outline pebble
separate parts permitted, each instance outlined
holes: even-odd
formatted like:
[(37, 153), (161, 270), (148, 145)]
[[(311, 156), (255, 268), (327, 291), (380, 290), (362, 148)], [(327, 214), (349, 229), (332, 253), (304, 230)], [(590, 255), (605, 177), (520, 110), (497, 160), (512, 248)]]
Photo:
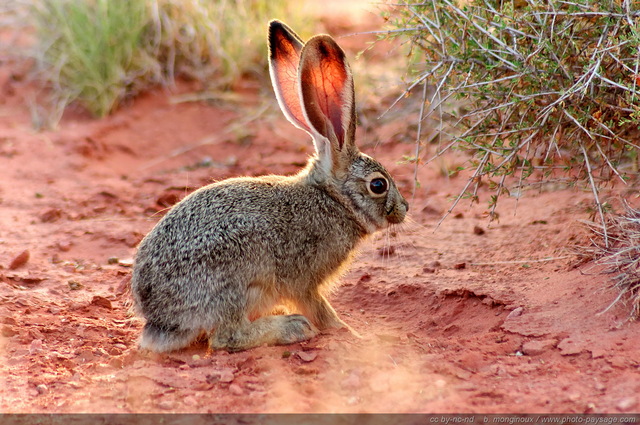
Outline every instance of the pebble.
[(159, 402), (158, 401), (157, 406), (158, 408), (164, 410), (172, 410), (174, 407), (174, 403), (171, 401), (167, 400), (163, 400)]
[(59, 250), (63, 252), (67, 252), (71, 249), (72, 245), (72, 242), (68, 241), (64, 240), (66, 241), (59, 241), (57, 245)]
[(226, 369), (222, 371), (221, 370), (219, 381), (225, 383), (229, 383), (231, 382), (236, 378), (231, 370)]
[(13, 259), (9, 266), (9, 270), (14, 270), (22, 266), (28, 262), (30, 255), (30, 254), (29, 250), (25, 250)]
[(97, 296), (94, 296), (91, 302), (91, 305), (93, 305), (111, 310), (113, 308), (110, 300), (104, 297), (95, 295)]
[(510, 319), (521, 316), (524, 311), (524, 308), (522, 307), (518, 307), (513, 310), (507, 315), (506, 319)]
[(197, 405), (198, 404), (198, 400), (193, 396), (187, 396), (182, 399), (182, 403), (187, 406), (193, 407)]
[(473, 233), (477, 235), (483, 235), (485, 234), (485, 230), (481, 227), (476, 225), (473, 229)]
[(11, 337), (17, 335), (18, 333), (14, 328), (8, 325), (3, 325), (0, 333), (1, 333), (2, 336), (7, 337)]
[(43, 341), (40, 339), (35, 339), (30, 343), (29, 353), (33, 355), (39, 353), (43, 351)]
[(229, 391), (233, 394), (239, 396), (244, 394), (244, 392), (240, 385), (239, 385), (235, 383), (231, 383), (229, 387)]
[(125, 259), (120, 259), (117, 264), (123, 267), (133, 267), (134, 263), (134, 259), (132, 258), (129, 258)]
[(47, 386), (44, 384), (39, 384), (36, 386), (36, 390), (40, 395), (45, 394), (49, 391)]
[(310, 351), (304, 352), (306, 351), (300, 351), (302, 352), (297, 352), (298, 357), (303, 361), (306, 362), (311, 362), (316, 359), (318, 354), (317, 352)]
[(637, 403), (637, 399), (632, 396), (628, 396), (630, 397), (621, 398), (616, 405), (617, 409), (623, 412), (627, 412), (632, 410), (636, 405)]
[(61, 218), (62, 216), (62, 210), (61, 210), (57, 208), (50, 208), (42, 213), (40, 216), (41, 221), (45, 223), (49, 223), (54, 222)]

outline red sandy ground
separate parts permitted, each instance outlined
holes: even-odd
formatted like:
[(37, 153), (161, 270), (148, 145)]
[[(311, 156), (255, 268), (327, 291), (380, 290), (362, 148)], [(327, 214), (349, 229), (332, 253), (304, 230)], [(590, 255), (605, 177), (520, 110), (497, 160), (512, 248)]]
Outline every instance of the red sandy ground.
[[(132, 314), (127, 286), (136, 245), (167, 208), (193, 189), (214, 180), (233, 176), (297, 172), (313, 149), (309, 138), (286, 122), (271, 99), (266, 81), (237, 88), (247, 100), (236, 106), (170, 102), (173, 97), (162, 89), (143, 95), (108, 118), (96, 121), (78, 113), (67, 113), (56, 131), (33, 132), (23, 97), (29, 88), (5, 65), (0, 68), (0, 354), (0, 412), (596, 412), (627, 413), (640, 411), (640, 324), (626, 321), (628, 310), (621, 304), (600, 315), (618, 294), (589, 264), (578, 267), (568, 248), (585, 235), (577, 221), (586, 218), (591, 194), (575, 190), (525, 191), (517, 204), (507, 197), (501, 201), (501, 219), (489, 225), (481, 207), (470, 209), (463, 205), (434, 232), (435, 226), (464, 184), (464, 177), (446, 179), (433, 164), (420, 170), (421, 187), (412, 200), (409, 222), (369, 239), (331, 300), (341, 317), (365, 337), (360, 341), (343, 332), (332, 332), (305, 343), (284, 347), (263, 347), (240, 353), (210, 352), (204, 344), (160, 357), (139, 352), (136, 345), (142, 322)], [(386, 164), (409, 199), (412, 190), (413, 166), (397, 162), (415, 148), (396, 131), (409, 123), (407, 117), (376, 124), (374, 112), (360, 111), (361, 120), (374, 124), (359, 132), (360, 147)], [(270, 108), (255, 120), (233, 127), (260, 110), (265, 101)], [(29, 259), (14, 269), (8, 267), (25, 250)], [(531, 261), (550, 257), (561, 259), (543, 262)], [(185, 84), (177, 92), (190, 90)]]

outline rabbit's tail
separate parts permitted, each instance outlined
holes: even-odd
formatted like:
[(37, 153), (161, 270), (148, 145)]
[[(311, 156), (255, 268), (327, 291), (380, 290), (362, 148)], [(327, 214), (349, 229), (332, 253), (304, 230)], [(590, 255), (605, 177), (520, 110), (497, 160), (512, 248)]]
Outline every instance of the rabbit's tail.
[(198, 329), (182, 329), (176, 326), (170, 327), (156, 324), (152, 322), (147, 322), (144, 327), (140, 341), (140, 348), (147, 349), (156, 352), (166, 352), (180, 349), (189, 345), (201, 335), (202, 331)]

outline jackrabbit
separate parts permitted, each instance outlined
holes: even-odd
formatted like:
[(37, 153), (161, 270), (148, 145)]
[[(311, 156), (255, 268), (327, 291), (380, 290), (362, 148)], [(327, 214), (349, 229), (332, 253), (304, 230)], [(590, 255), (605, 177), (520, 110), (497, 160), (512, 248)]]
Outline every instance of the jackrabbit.
[[(305, 168), (296, 175), (231, 178), (203, 187), (186, 197), (169, 211), (140, 243), (133, 272), (132, 289), (137, 310), (147, 319), (140, 342), (140, 347), (159, 352), (171, 351), (187, 346), (205, 332), (213, 349), (242, 350), (265, 344), (289, 344), (310, 339), (323, 329), (349, 327), (338, 317), (325, 296), (349, 262), (358, 243), (375, 231), (403, 221), (409, 207), (385, 168), (372, 158), (359, 152), (355, 144), (356, 118), (352, 75), (343, 51), (329, 35), (316, 35), (305, 44), (291, 29), (275, 19), (268, 28), (270, 74), (279, 105), (288, 120), (312, 136), (316, 152)], [(302, 314), (272, 315), (277, 305), (289, 305)]]

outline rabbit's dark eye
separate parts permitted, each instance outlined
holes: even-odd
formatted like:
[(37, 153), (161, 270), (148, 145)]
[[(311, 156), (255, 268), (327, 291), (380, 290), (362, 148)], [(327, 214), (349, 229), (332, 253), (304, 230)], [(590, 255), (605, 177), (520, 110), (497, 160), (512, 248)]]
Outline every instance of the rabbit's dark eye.
[(386, 192), (388, 188), (388, 183), (386, 179), (382, 178), (376, 178), (370, 181), (370, 189), (372, 193), (380, 195)]

